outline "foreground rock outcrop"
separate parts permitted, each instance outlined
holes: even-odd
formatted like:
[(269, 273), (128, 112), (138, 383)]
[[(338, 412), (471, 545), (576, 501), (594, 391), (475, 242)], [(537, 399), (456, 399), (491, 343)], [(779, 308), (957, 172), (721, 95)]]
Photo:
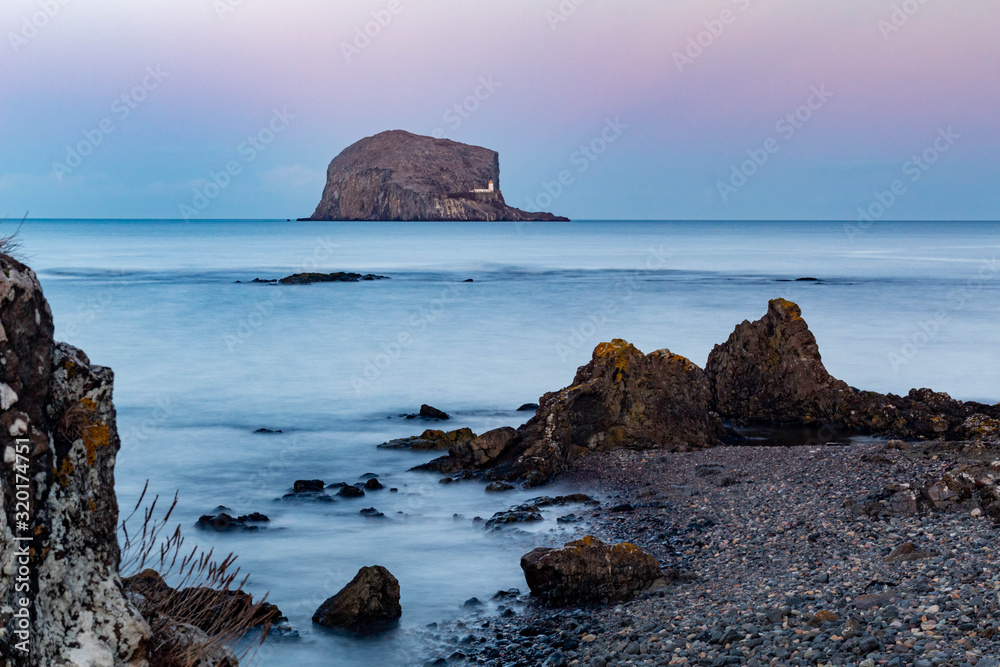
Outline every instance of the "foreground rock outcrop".
[(597, 346), (590, 363), (579, 368), (572, 384), (566, 388), (543, 396), (535, 416), (519, 429), (505, 427), (488, 432), (464, 445), (450, 448), (449, 455), (420, 468), (450, 473), (460, 470), (487, 470), (486, 477), (492, 480), (522, 480), (529, 486), (545, 483), (585, 453), (625, 447), (639, 449), (657, 448), (672, 451), (685, 451), (716, 445), (721, 432), (721, 423), (711, 410), (709, 385), (704, 371), (683, 357), (661, 350), (645, 355), (623, 339)]
[(311, 220), (397, 220), (404, 221), (467, 220), (496, 221), (567, 220), (549, 213), (530, 213), (507, 205), (500, 190), (499, 154), (486, 148), (395, 130), (385, 132), (360, 140), (343, 151), (329, 165), (325, 190)]
[(782, 298), (770, 301), (767, 313), (760, 320), (739, 324), (726, 343), (716, 346), (710, 354), (706, 367), (715, 408), (722, 418), (740, 424), (828, 424), (882, 436), (909, 438), (934, 438), (961, 439), (967, 436), (964, 423), (976, 415), (997, 418), (1000, 407), (953, 400), (950, 396), (927, 389), (912, 389), (906, 397), (858, 390), (831, 376), (823, 364), (815, 337), (809, 329), (797, 305)]
[[(34, 272), (16, 260), (0, 254), (0, 440), (4, 454), (0, 490), (0, 622), (0, 657), (5, 665), (26, 666), (73, 665), (146, 665), (149, 628), (146, 622), (124, 596), (118, 575), (117, 506), (114, 490), (114, 464), (120, 446), (112, 397), (113, 375), (112, 370), (92, 364), (81, 350), (53, 341), (52, 315)], [(23, 620), (21, 599), (30, 601), (28, 618)]]
[(958, 440), (1000, 439), (1000, 406), (953, 400), (950, 396), (927, 389), (912, 389), (905, 397), (859, 390), (830, 375), (824, 366), (816, 340), (795, 303), (776, 298), (760, 320), (740, 323), (726, 342), (712, 349), (705, 370), (665, 349), (645, 355), (622, 339), (598, 345), (589, 363), (579, 368), (571, 386), (542, 396), (536, 416), (517, 429), (505, 427), (449, 447), (449, 454), (418, 468), (450, 474), (463, 473), (503, 482), (518, 480), (529, 486), (543, 485), (587, 453), (625, 448), (687, 451), (714, 446), (736, 434), (723, 424), (815, 425), (887, 437)]
[(569, 543), (558, 549), (537, 548), (522, 557), (521, 566), (532, 595), (549, 604), (561, 605), (588, 602), (619, 602), (628, 600), (664, 581), (664, 575), (653, 557), (632, 544), (607, 545), (596, 537), (589, 536)]
[(400, 588), (397, 579), (385, 568), (381, 566), (362, 567), (353, 580), (338, 593), (324, 602), (313, 615), (313, 622), (326, 627), (341, 629), (363, 634), (383, 630), (393, 626), (402, 614), (400, 603)]

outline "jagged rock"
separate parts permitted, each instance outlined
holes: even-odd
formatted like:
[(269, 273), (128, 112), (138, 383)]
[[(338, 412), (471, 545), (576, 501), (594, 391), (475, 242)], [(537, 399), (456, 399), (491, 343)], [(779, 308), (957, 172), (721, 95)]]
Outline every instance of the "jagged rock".
[(381, 566), (362, 567), (353, 580), (337, 594), (324, 602), (313, 615), (313, 622), (326, 627), (339, 628), (362, 633), (377, 631), (390, 627), (401, 617), (400, 588), (397, 579), (385, 568)]
[[(330, 163), (322, 199), (310, 220), (481, 220), (485, 221), (566, 220), (548, 213), (529, 213), (506, 205), (500, 190), (499, 154), (488, 149), (396, 130), (365, 138), (348, 147)], [(473, 193), (475, 189), (485, 189), (492, 180), (494, 191)]]
[(721, 425), (710, 411), (709, 387), (703, 371), (686, 359), (664, 349), (644, 355), (630, 343), (617, 339), (597, 346), (589, 363), (579, 369), (570, 387), (542, 396), (537, 414), (519, 429), (520, 441), (486, 477), (501, 480), (523, 479), (529, 486), (545, 483), (584, 453), (619, 448), (654, 448), (675, 451), (687, 451), (717, 444)]
[(594, 601), (603, 602), (626, 601), (651, 588), (663, 580), (664, 576), (654, 558), (631, 544), (608, 545), (595, 537), (588, 536), (582, 539), (570, 542), (560, 549), (538, 548), (521, 557), (521, 566), (532, 595), (547, 603), (561, 605)]
[(942, 437), (951, 439), (963, 436), (962, 425), (973, 415), (999, 416), (1000, 407), (954, 400), (946, 394), (924, 389), (913, 389), (904, 397), (857, 390), (830, 375), (823, 364), (816, 340), (803, 318), (797, 305), (782, 298), (770, 301), (767, 313), (759, 320), (738, 325), (725, 344), (715, 346), (709, 357), (706, 369), (715, 409), (723, 419), (742, 424), (769, 423), (805, 424), (826, 423), (890, 437)]
[(449, 454), (414, 468), (416, 470), (427, 470), (450, 474), (463, 470), (476, 470), (494, 465), (499, 461), (521, 441), (520, 432), (510, 427), (502, 427), (487, 432), (470, 440), (459, 442), (449, 448)]
[(832, 377), (823, 365), (816, 340), (803, 318), (797, 305), (783, 299), (770, 300), (768, 311), (761, 320), (739, 324), (725, 344), (715, 346), (708, 359), (706, 370), (718, 413), (724, 418), (743, 423), (805, 423), (827, 420), (836, 413), (836, 407), (851, 390), (845, 383)]
[(336, 495), (348, 498), (357, 498), (365, 496), (365, 491), (359, 487), (348, 485), (342, 485)]
[(313, 272), (294, 274), (276, 281), (280, 284), (291, 285), (306, 285), (315, 283), (334, 282), (353, 282), (382, 280), (389, 279), (389, 276), (384, 276), (372, 274), (362, 274), (343, 272), (337, 272), (326, 274)]
[[(93, 364), (81, 350), (53, 341), (52, 315), (33, 270), (6, 255), (0, 255), (0, 448), (3, 452), (3, 473), (0, 477), (0, 571), (0, 624), (4, 629), (3, 646), (15, 646), (26, 638), (13, 615), (20, 609), (19, 600), (26, 597), (33, 602), (29, 623), (31, 657), (14, 649), (2, 656), (12, 666), (67, 664), (107, 664), (140, 666), (146, 664), (149, 626), (118, 588), (117, 502), (113, 492), (115, 458), (120, 446), (112, 400), (113, 372)], [(30, 482), (31, 508), (26, 526), (8, 523), (15, 515), (17, 473)], [(18, 458), (17, 437), (28, 440), (25, 458)], [(28, 560), (25, 577), (16, 576), (20, 557)], [(15, 541), (17, 536), (32, 536), (31, 544)], [(16, 588), (26, 584), (28, 595)], [(22, 555), (21, 546), (32, 547)]]
[(487, 530), (495, 530), (507, 525), (517, 523), (525, 523), (542, 521), (543, 519), (538, 507), (528, 504), (523, 504), (512, 508), (495, 513), (490, 519), (486, 521), (484, 528)]
[(445, 412), (429, 405), (423, 403), (418, 414), (419, 418), (426, 419), (449, 420), (450, 416)]
[(234, 517), (226, 512), (220, 512), (216, 514), (208, 514), (201, 516), (195, 525), (199, 528), (208, 529), (224, 532), (240, 530), (247, 530), (254, 531), (263, 527), (259, 524), (270, 522), (269, 517), (258, 512)]
[(394, 449), (409, 449), (415, 451), (438, 450), (444, 450), (473, 439), (477, 436), (471, 429), (467, 428), (460, 429), (446, 432), (442, 430), (430, 429), (425, 430), (421, 435), (392, 440), (377, 446), (381, 448)]
[(325, 484), (323, 480), (296, 480), (293, 485), (293, 492), (295, 493), (316, 492), (324, 490)]

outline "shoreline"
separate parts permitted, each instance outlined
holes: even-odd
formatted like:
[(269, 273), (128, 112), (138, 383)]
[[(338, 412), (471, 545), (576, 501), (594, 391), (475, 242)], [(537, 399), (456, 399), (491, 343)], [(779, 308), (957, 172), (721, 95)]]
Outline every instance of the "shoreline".
[[(937, 480), (955, 461), (948, 452), (922, 454), (928, 443), (891, 443), (779, 447), (727, 446), (687, 453), (619, 450), (583, 457), (558, 482), (614, 500), (584, 514), (594, 521), (594, 534), (609, 542), (631, 542), (652, 554), (664, 568), (677, 568), (677, 581), (627, 603), (553, 609), (530, 603), (520, 615), (492, 618), (461, 644), (432, 657), (427, 665), (460, 651), (470, 664), (503, 665), (836, 665), (971, 665), (995, 667), (1000, 648), (997, 614), (1000, 591), (1000, 526), (969, 511), (935, 511), (884, 519), (853, 515), (844, 503), (876, 493), (887, 484)], [(885, 557), (907, 542), (915, 544), (916, 552), (890, 564)]]

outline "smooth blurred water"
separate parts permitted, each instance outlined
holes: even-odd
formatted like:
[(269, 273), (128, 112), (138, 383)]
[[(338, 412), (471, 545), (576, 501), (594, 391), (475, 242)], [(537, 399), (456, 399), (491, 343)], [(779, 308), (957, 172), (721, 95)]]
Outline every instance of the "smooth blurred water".
[[(857, 387), (898, 393), (926, 385), (964, 399), (999, 401), (1000, 223), (878, 223), (865, 231), (842, 223), (679, 222), (489, 223), (332, 223), (264, 221), (27, 221), (21, 230), (28, 261), (38, 273), (55, 315), (57, 337), (85, 349), (93, 362), (113, 367), (123, 447), (117, 467), (117, 493), (123, 507), (133, 504), (147, 478), (156, 494), (181, 493), (177, 514), (191, 541), (238, 553), (255, 592), (267, 590), (304, 636), (300, 641), (268, 642), (260, 656), (264, 665), (407, 664), (425, 657), (413, 648), (423, 624), (459, 616), (463, 600), (523, 584), (517, 559), (534, 545), (562, 542), (568, 535), (553, 532), (555, 514), (524, 535), (487, 534), (472, 522), (537, 493), (485, 494), (481, 483), (439, 485), (436, 477), (404, 472), (433, 455), (377, 450), (375, 444), (416, 433), (428, 425), (398, 418), (428, 402), (454, 415), (447, 428), (470, 427), (477, 432), (525, 421), (514, 408), (567, 384), (598, 342), (620, 336), (646, 351), (666, 347), (703, 365), (712, 346), (725, 340), (739, 321), (759, 318), (775, 296), (796, 300), (817, 337), (829, 371)], [(319, 603), (349, 581), (361, 565), (385, 564), (401, 581), (404, 615), (400, 630), (378, 640), (352, 640), (312, 629), (309, 618)], [(369, 471), (401, 490), (328, 505), (274, 503), (299, 478), (352, 482)], [(204, 533), (189, 526), (220, 503), (241, 513), (261, 511), (273, 518), (270, 530), (249, 534)], [(388, 281), (300, 286), (236, 285), (256, 277), (275, 278), (305, 270), (374, 272), (391, 276)], [(357, 511), (373, 505), (388, 516), (382, 521), (365, 520)], [(284, 431), (276, 435), (253, 434), (259, 426)], [(784, 281), (816, 277), (821, 283)]]

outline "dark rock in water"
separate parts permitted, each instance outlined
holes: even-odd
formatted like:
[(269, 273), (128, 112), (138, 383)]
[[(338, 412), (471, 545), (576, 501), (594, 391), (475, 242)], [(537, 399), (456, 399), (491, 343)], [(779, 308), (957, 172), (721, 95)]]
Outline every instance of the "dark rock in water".
[(238, 530), (259, 530), (262, 526), (258, 524), (270, 522), (269, 518), (261, 513), (257, 512), (246, 515), (242, 515), (235, 517), (225, 512), (214, 514), (209, 514), (201, 516), (195, 526), (204, 529), (210, 529), (222, 532)]
[(449, 420), (450, 416), (443, 411), (426, 404), (422, 404), (418, 416), (424, 419)]
[(526, 403), (517, 408), (517, 411), (534, 411), (540, 408), (539, 403)]
[(506, 525), (517, 523), (539, 522), (543, 520), (538, 507), (525, 504), (513, 508), (495, 513), (485, 524), (485, 529), (488, 530), (498, 529)]
[(563, 523), (565, 524), (582, 522), (582, 518), (575, 514), (571, 513), (557, 518), (557, 523)]
[(444, 450), (468, 441), (477, 436), (469, 427), (456, 430), (446, 432), (441, 430), (429, 429), (424, 431), (421, 435), (393, 440), (378, 445), (379, 448), (394, 449), (410, 449), (414, 451)]
[(553, 497), (545, 496), (537, 497), (527, 501), (527, 504), (533, 505), (539, 507), (563, 506), (567, 504), (576, 504), (599, 505), (599, 502), (588, 495), (581, 493), (575, 493), (567, 495)]
[(353, 580), (337, 594), (324, 602), (313, 615), (312, 622), (326, 627), (343, 629), (359, 633), (377, 632), (391, 627), (400, 618), (402, 611), (400, 604), (400, 588), (397, 579), (385, 568), (381, 566), (362, 567)]
[(449, 448), (449, 454), (445, 456), (415, 468), (417, 470), (428, 470), (451, 474), (458, 471), (489, 467), (500, 461), (522, 440), (517, 430), (510, 427), (502, 427), (487, 432), (482, 435), (467, 441), (460, 442)]
[(485, 148), (395, 130), (384, 132), (361, 140), (345, 149), (329, 165), (325, 190), (311, 220), (479, 220), (486, 221), (567, 220), (548, 213), (529, 213), (506, 205), (500, 190), (499, 156), (496, 152)]
[(294, 482), (293, 491), (296, 493), (312, 492), (323, 491), (325, 484), (322, 480), (298, 480)]
[(812, 277), (802, 277), (796, 279), (796, 282), (819, 282), (819, 279)]
[(461, 282), (465, 283), (473, 283), (474, 281), (474, 279), (469, 278), (471, 279), (467, 279)]
[(520, 589), (514, 588), (498, 591), (491, 598), (492, 601), (503, 601), (516, 599), (521, 593)]
[(339, 490), (336, 495), (348, 498), (357, 498), (365, 496), (365, 491), (362, 489), (354, 486), (344, 485)]
[(823, 365), (816, 340), (805, 322), (797, 305), (782, 298), (770, 301), (768, 311), (761, 320), (739, 324), (726, 343), (714, 347), (706, 367), (716, 411), (724, 418), (738, 424), (770, 423), (793, 424), (830, 424), (880, 435), (911, 438), (922, 437), (962, 437), (962, 423), (976, 415), (998, 417), (1000, 407), (969, 402), (962, 403), (928, 389), (912, 390), (904, 397), (860, 391), (831, 376)]
[(514, 485), (504, 482), (492, 482), (485, 487), (485, 492), (490, 493), (502, 492), (515, 489)]
[(283, 430), (273, 430), (266, 428), (260, 428), (253, 432), (259, 434), (281, 434)]
[(380, 490), (385, 487), (380, 483), (378, 479), (374, 478), (369, 478), (365, 483), (364, 488), (367, 490)]
[(463, 607), (468, 608), (475, 608), (482, 607), (483, 605), (482, 601), (475, 597), (469, 599), (464, 602)]
[(369, 479), (377, 478), (378, 476), (377, 474), (369, 472), (362, 475), (361, 475), (359, 479), (365, 481)]
[(295, 274), (281, 279), (277, 282), (285, 285), (306, 285), (315, 283), (336, 282), (353, 282), (382, 280), (389, 279), (389, 276), (384, 276), (372, 274), (362, 274), (343, 272), (337, 272), (328, 274), (318, 273), (303, 273)]
[(369, 518), (385, 518), (385, 514), (379, 511), (375, 507), (361, 509), (359, 513), (362, 516)]
[(562, 605), (586, 602), (613, 602), (629, 600), (638, 594), (649, 590), (665, 578), (654, 558), (631, 544), (607, 545), (597, 538), (589, 536), (569, 543), (560, 549), (538, 548), (521, 557), (521, 566), (532, 595), (549, 604)]

